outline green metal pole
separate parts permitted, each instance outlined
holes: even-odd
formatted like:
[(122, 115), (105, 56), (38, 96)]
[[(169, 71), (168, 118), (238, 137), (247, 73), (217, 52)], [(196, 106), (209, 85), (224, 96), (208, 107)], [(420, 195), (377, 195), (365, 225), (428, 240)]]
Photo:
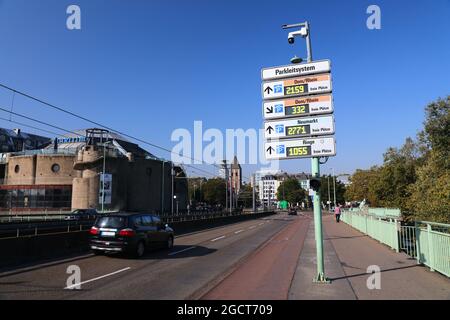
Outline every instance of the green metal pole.
[[(322, 218), (321, 200), (320, 193), (320, 188), (316, 191), (315, 191), (313, 204), (314, 216), (315, 236), (316, 244), (317, 266), (317, 274), (315, 278), (314, 277), (314, 282), (323, 283), (329, 283), (329, 280), (325, 277), (324, 266), (323, 243)], [(309, 23), (305, 21), (305, 26), (307, 30), (306, 42), (307, 46), (307, 58), (308, 62), (312, 62), (312, 49), (311, 44)], [(316, 157), (311, 159), (312, 168), (311, 172), (313, 177), (320, 179), (320, 165), (319, 158)]]
[[(322, 213), (320, 192), (320, 188), (316, 191), (315, 191), (313, 204), (314, 216), (315, 236), (316, 244), (317, 266), (317, 274), (315, 278), (314, 277), (314, 282), (323, 283), (327, 283), (329, 282), (325, 275), (324, 266), (323, 243), (322, 218)], [(319, 158), (316, 157), (311, 159), (312, 169), (312, 174), (313, 178), (320, 178), (320, 167)]]

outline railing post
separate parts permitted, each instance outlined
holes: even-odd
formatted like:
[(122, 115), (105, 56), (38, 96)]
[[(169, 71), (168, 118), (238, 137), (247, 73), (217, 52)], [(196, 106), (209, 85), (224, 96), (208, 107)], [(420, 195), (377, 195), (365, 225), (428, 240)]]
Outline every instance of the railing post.
[(417, 264), (421, 264), (421, 259), (420, 242), (420, 232), (421, 232), (419, 227), (418, 226), (417, 222), (415, 220), (414, 225), (415, 234), (416, 250), (416, 254)]
[(398, 224), (398, 220), (396, 219), (394, 219), (395, 239), (394, 237), (394, 239), (395, 249), (398, 254), (400, 252), (399, 247), (400, 247), (399, 242), (400, 244), (399, 237), (399, 231), (401, 231), (401, 229)]
[(434, 271), (434, 251), (432, 239), (432, 233), (431, 235), (432, 229), (430, 224), (427, 224), (427, 233), (428, 249), (430, 257), (430, 271)]

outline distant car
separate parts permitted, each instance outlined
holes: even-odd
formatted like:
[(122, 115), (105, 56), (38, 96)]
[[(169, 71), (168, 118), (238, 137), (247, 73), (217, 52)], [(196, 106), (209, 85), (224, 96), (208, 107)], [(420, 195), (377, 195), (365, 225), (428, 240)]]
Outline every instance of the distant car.
[(75, 221), (82, 220), (93, 220), (98, 216), (98, 212), (94, 209), (75, 209), (71, 214), (66, 216), (65, 219), (66, 220), (77, 220)]
[(151, 248), (164, 247), (168, 249), (172, 248), (174, 243), (174, 231), (166, 224), (162, 222), (158, 216), (152, 214), (140, 213), (118, 213), (100, 217), (96, 220), (90, 231), (90, 247), (96, 255), (106, 252), (118, 252), (130, 254), (136, 257), (141, 257), (147, 248)]
[(296, 209), (291, 207), (290, 209), (289, 207), (288, 214), (289, 215), (297, 215), (297, 211)]

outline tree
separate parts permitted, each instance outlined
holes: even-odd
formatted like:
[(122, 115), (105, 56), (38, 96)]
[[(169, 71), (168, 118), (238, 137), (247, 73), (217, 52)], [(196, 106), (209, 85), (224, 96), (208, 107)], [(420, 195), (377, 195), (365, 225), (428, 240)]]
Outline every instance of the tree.
[(325, 176), (321, 176), (321, 199), (323, 203), (327, 203), (328, 199), (328, 182), (330, 185), (330, 200), (333, 205), (334, 203), (334, 187), (336, 188), (336, 203), (339, 204), (343, 204), (345, 201), (345, 194), (346, 188), (344, 184), (336, 178), (335, 186), (333, 180), (333, 176), (329, 175)]
[(198, 202), (204, 202), (204, 196), (203, 187), (204, 183), (206, 183), (207, 179), (205, 178), (189, 178), (188, 181), (189, 198), (192, 202), (194, 204)]
[(253, 204), (252, 205), (253, 199), (253, 189), (251, 185), (247, 184), (243, 184), (240, 190), (238, 197), (238, 203), (246, 208), (251, 208)]
[(384, 161), (382, 166), (372, 168), (368, 170), (357, 170), (350, 179), (351, 183), (345, 194), (347, 200), (361, 200), (365, 198), (374, 206), (400, 208), (406, 219), (410, 218), (440, 222), (450, 222), (450, 96), (431, 103), (425, 108), (424, 130), (418, 133), (416, 141), (408, 137), (401, 148), (389, 148), (384, 155)]
[(211, 205), (217, 205), (219, 204), (225, 206), (226, 196), (226, 184), (224, 179), (218, 178), (208, 179), (203, 185), (202, 188), (203, 188), (204, 198), (207, 203)]
[(425, 108), (426, 114), (424, 125), (424, 131), (419, 134), (419, 141), (426, 146), (424, 154), (424, 164), (417, 171), (417, 181), (408, 189), (411, 193), (409, 204), (409, 208), (414, 218), (424, 220), (428, 220), (447, 223), (450, 223), (450, 95), (445, 99), (441, 99), (431, 103)]
[(379, 202), (375, 192), (374, 193), (374, 188), (378, 175), (380, 168), (375, 166), (367, 170), (362, 170), (358, 169), (349, 179), (351, 183), (347, 188), (345, 194), (345, 199), (348, 201), (361, 201), (365, 199), (373, 206), (379, 206)]
[(304, 201), (307, 195), (305, 190), (301, 188), (300, 184), (298, 180), (294, 178), (288, 178), (280, 184), (277, 190), (277, 194), (276, 194), (278, 201), (287, 200), (291, 205), (295, 205), (300, 202)]

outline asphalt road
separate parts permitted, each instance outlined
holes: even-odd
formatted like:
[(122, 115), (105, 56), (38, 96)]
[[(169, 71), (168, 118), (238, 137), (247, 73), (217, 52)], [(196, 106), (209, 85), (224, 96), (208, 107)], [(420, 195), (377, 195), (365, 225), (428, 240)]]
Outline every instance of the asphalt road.
[[(242, 222), (176, 237), (174, 249), (149, 252), (142, 259), (133, 259), (117, 256), (98, 256), (88, 255), (77, 257), (67, 261), (57, 261), (44, 265), (33, 266), (28, 269), (16, 270), (6, 273), (0, 274), (0, 299), (184, 299), (188, 298), (195, 299), (203, 297), (225, 279), (262, 247), (279, 234), (289, 232), (288, 227), (301, 219), (308, 219), (301, 216), (288, 216), (283, 213), (263, 218)], [(74, 264), (81, 269), (81, 289), (66, 288), (75, 282), (66, 283), (69, 276), (66, 269)]]

